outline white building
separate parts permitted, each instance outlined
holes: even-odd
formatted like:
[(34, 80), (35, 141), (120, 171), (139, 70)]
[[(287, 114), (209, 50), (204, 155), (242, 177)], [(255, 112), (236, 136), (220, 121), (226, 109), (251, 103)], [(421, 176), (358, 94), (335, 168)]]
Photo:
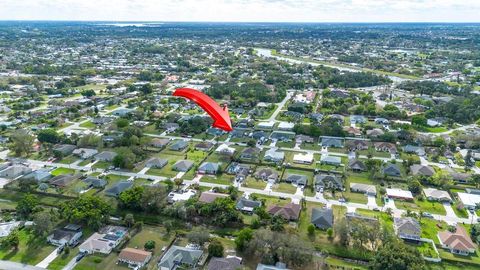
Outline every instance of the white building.
[(295, 154), (293, 157), (293, 161), (294, 163), (307, 164), (312, 164), (314, 160), (314, 157), (312, 153), (298, 153), (300, 154)]
[(480, 202), (480, 195), (474, 194), (458, 192), (457, 194), (460, 200), (465, 207), (471, 209), (475, 209), (477, 204), (479, 204)]

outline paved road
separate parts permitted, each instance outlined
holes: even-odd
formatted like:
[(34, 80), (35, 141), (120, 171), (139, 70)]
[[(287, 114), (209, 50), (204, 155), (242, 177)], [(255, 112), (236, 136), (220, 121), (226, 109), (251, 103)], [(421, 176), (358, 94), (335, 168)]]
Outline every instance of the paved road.
[(0, 260), (0, 269), (3, 270), (45, 270), (45, 269), (40, 267), (24, 264), (21, 263), (8, 261)]
[(276, 118), (283, 108), (288, 100), (292, 97), (293, 93), (294, 92), (287, 92), (286, 97), (279, 103), (277, 103), (277, 107), (276, 109), (272, 114), (266, 121), (275, 121)]

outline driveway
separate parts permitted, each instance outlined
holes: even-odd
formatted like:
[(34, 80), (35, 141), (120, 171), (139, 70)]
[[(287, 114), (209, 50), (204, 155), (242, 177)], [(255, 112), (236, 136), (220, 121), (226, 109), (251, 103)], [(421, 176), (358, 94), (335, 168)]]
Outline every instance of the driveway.
[(0, 260), (0, 269), (5, 270), (45, 270), (45, 269), (40, 267), (34, 266), (29, 265), (15, 262), (7, 261)]
[(35, 266), (39, 267), (44, 268), (46, 269), (48, 266), (53, 260), (59, 256), (58, 249), (58, 248), (54, 250), (51, 253), (39, 263)]
[(385, 209), (387, 208), (396, 209), (396, 207), (393, 199), (389, 199), (387, 203), (385, 203)]
[(367, 197), (368, 201), (367, 204), (370, 209), (370, 207), (373, 208), (377, 208), (378, 206), (376, 202), (376, 200), (375, 196), (371, 195), (368, 195)]
[(443, 205), (444, 209), (445, 207), (446, 212), (446, 216), (451, 217), (457, 217), (452, 207), (449, 202), (444, 202)]
[(11, 179), (1, 178), (0, 179), (0, 188), (4, 188), (2, 187), (12, 181)]

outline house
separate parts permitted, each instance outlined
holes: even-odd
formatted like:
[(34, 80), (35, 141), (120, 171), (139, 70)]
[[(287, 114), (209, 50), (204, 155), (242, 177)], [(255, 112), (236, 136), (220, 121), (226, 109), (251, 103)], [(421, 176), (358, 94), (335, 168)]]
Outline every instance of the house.
[(305, 164), (312, 164), (314, 160), (314, 156), (313, 153), (298, 153), (293, 156), (293, 161), (294, 163)]
[(175, 132), (176, 130), (180, 128), (179, 124), (175, 123), (165, 123), (167, 124), (163, 124), (165, 125), (163, 126), (166, 132), (169, 133)]
[(477, 245), (473, 243), (465, 228), (461, 224), (457, 224), (455, 232), (443, 231), (438, 233), (438, 237), (441, 247), (450, 250), (451, 253), (455, 254), (468, 256), (469, 255), (476, 252)]
[(166, 159), (159, 158), (155, 157), (153, 157), (146, 161), (145, 166), (151, 168), (155, 168), (160, 169), (164, 167), (164, 166), (168, 164), (168, 160)]
[(435, 189), (436, 188), (424, 188), (423, 191), (425, 195), (426, 198), (431, 201), (450, 202), (452, 202), (452, 199), (450, 195), (447, 191)]
[(118, 197), (120, 193), (128, 189), (133, 186), (133, 181), (120, 181), (110, 188), (106, 190), (105, 191), (105, 195), (113, 197)]
[(187, 269), (194, 269), (196, 266), (200, 257), (202, 256), (203, 252), (202, 250), (191, 249), (189, 248), (172, 245), (162, 257), (158, 265), (159, 270), (174, 270), (180, 267)]
[(189, 160), (179, 160), (173, 165), (172, 169), (176, 171), (183, 172), (187, 172), (193, 166), (194, 162)]
[(297, 135), (296, 135), (295, 139), (296, 143), (300, 144), (305, 143), (314, 143), (314, 139), (313, 137), (301, 134)]
[(60, 145), (56, 145), (53, 150), (54, 152), (59, 153), (64, 156), (67, 156), (73, 153), (73, 152), (76, 148), (76, 146), (74, 145), (66, 144), (62, 144)]
[(203, 152), (208, 152), (213, 148), (214, 144), (208, 141), (204, 141), (199, 143), (194, 146), (196, 150), (205, 151)]
[(181, 151), (185, 150), (188, 146), (188, 142), (184, 140), (176, 140), (169, 148), (170, 150), (177, 151)]
[(107, 185), (107, 181), (103, 179), (95, 178), (97, 177), (88, 176), (87, 178), (82, 181), (87, 185), (88, 188), (102, 188), (106, 186)]
[(167, 201), (170, 203), (174, 203), (180, 201), (185, 201), (189, 199), (195, 195), (196, 193), (196, 191), (191, 189), (186, 189), (188, 190), (179, 189), (181, 190), (170, 192), (167, 197)]
[(292, 132), (284, 131), (275, 131), (271, 133), (270, 138), (272, 140), (287, 142), (293, 141), (295, 139), (296, 133)]
[(271, 148), (265, 152), (264, 160), (268, 162), (272, 162), (279, 163), (283, 162), (285, 154), (283, 151), (277, 151), (277, 149), (275, 148)]
[(155, 138), (153, 138), (150, 143), (151, 146), (158, 148), (163, 148), (167, 146), (170, 141), (169, 139)]
[(421, 237), (421, 227), (418, 221), (415, 219), (411, 217), (395, 217), (394, 220), (394, 230), (398, 237), (402, 239), (413, 241), (419, 241)]
[(59, 229), (55, 229), (52, 234), (47, 237), (47, 241), (52, 244), (58, 246), (65, 246), (63, 245), (73, 246), (78, 243), (78, 242), (82, 236), (82, 232), (81, 227), (80, 225), (73, 224), (69, 224), (64, 227)]
[(367, 118), (365, 116), (361, 115), (350, 115), (350, 122), (352, 125), (359, 124), (363, 124), (367, 122)]
[(333, 226), (334, 219), (333, 214), (333, 210), (330, 208), (313, 208), (312, 210), (311, 223), (315, 225), (317, 228), (326, 230), (326, 229), (334, 227)]
[(226, 258), (212, 257), (209, 262), (207, 268), (207, 270), (233, 270), (242, 269), (242, 258), (234, 256), (227, 256)]
[(233, 156), (236, 150), (235, 148), (231, 147), (230, 147), (226, 144), (220, 144), (215, 151), (215, 153), (223, 155)]
[(465, 184), (469, 182), (471, 175), (467, 173), (464, 173), (453, 171), (454, 172), (450, 172), (450, 174), (452, 178), (455, 182)]
[(6, 222), (0, 223), (0, 238), (8, 236), (10, 233), (21, 225), (21, 222), (19, 221), (8, 221), (10, 222)]
[(256, 270), (289, 270), (291, 269), (287, 269), (285, 264), (280, 262), (278, 262), (274, 265), (267, 265), (259, 263), (257, 266)]
[(250, 147), (243, 150), (240, 156), (240, 159), (247, 160), (256, 160), (258, 157), (260, 153), (260, 149), (255, 147)]
[(295, 125), (294, 123), (290, 122), (280, 122), (278, 125), (278, 129), (280, 130), (289, 131), (293, 129)]
[(81, 148), (76, 148), (72, 153), (77, 156), (83, 159), (88, 159), (92, 157), (98, 153), (99, 152), (95, 149)]
[(391, 154), (395, 154), (397, 151), (395, 144), (386, 142), (375, 142), (374, 145), (375, 150), (379, 152), (390, 152)]
[(293, 221), (298, 220), (300, 214), (301, 208), (302, 207), (298, 204), (290, 203), (284, 206), (276, 205), (274, 205), (270, 206), (267, 210), (268, 213), (274, 216), (280, 216), (284, 218), (285, 220), (289, 220)]
[(426, 153), (425, 154), (425, 149), (422, 147), (410, 145), (407, 145), (403, 147), (403, 151), (407, 153), (409, 153), (416, 154), (420, 156), (424, 156)]
[(286, 178), (285, 177), (285, 182), (295, 184), (298, 186), (306, 186), (307, 182), (307, 177), (306, 175), (294, 174), (288, 174)]
[(321, 146), (323, 147), (327, 147), (342, 148), (343, 146), (343, 138), (337, 137), (332, 137), (324, 136), (319, 138), (321, 138)]
[(218, 193), (207, 191), (203, 192), (202, 192), (198, 200), (200, 202), (207, 203), (211, 203), (217, 199), (218, 198), (225, 198), (230, 196), (228, 194)]
[(9, 166), (0, 171), (0, 177), (6, 178), (9, 179), (14, 179), (20, 176), (30, 173), (32, 170), (32, 169), (26, 166), (22, 165), (12, 165), (10, 166)]
[(97, 232), (93, 234), (79, 246), (79, 251), (83, 253), (91, 254), (98, 253), (106, 254), (110, 254), (113, 248), (117, 247), (128, 234), (127, 228), (120, 226), (115, 226), (109, 225), (102, 228)]
[(51, 185), (58, 188), (63, 188), (67, 186), (75, 180), (80, 178), (81, 176), (81, 174), (71, 175), (73, 174), (66, 174), (64, 175), (58, 175), (54, 177), (49, 180), (50, 185)]
[(128, 108), (118, 108), (111, 112), (112, 116), (113, 115), (121, 117), (127, 116), (129, 114), (135, 110)]
[(387, 125), (391, 122), (388, 119), (384, 118), (375, 118), (374, 121), (376, 124), (383, 125)]
[(360, 183), (350, 183), (350, 191), (352, 192), (363, 193), (363, 194), (375, 196), (376, 194), (376, 187), (373, 185), (364, 184)]
[(216, 128), (211, 127), (213, 128), (209, 128), (206, 130), (206, 134), (214, 136), (221, 136), (226, 133), (226, 132), (220, 129)]
[(255, 172), (254, 177), (258, 179), (261, 179), (267, 181), (272, 181), (276, 182), (278, 180), (279, 174), (275, 170), (268, 168), (263, 168)]
[(314, 177), (315, 188), (317, 192), (324, 189), (328, 189), (343, 190), (343, 184), (340, 178), (337, 176), (333, 174), (319, 174)]
[(347, 149), (351, 150), (349, 151), (363, 150), (367, 150), (369, 147), (369, 141), (365, 140), (357, 139), (355, 140), (348, 140), (346, 143)]
[(387, 188), (386, 190), (386, 194), (389, 198), (393, 199), (408, 200), (413, 200), (413, 196), (411, 192), (407, 190), (398, 189), (396, 188)]
[(236, 209), (240, 211), (249, 213), (253, 213), (254, 209), (261, 206), (261, 202), (253, 200), (248, 199), (244, 197), (243, 197), (239, 199), (236, 204)]
[(324, 164), (336, 166), (340, 166), (341, 164), (341, 157), (335, 156), (326, 155), (322, 155), (320, 160), (321, 164)]
[(367, 171), (367, 168), (364, 162), (360, 160), (356, 159), (351, 159), (353, 160), (350, 160), (348, 165), (349, 167), (352, 171), (361, 172)]
[(117, 153), (110, 151), (104, 151), (94, 156), (95, 160), (106, 162), (112, 162), (115, 157), (116, 155), (117, 157)]
[(122, 250), (118, 256), (118, 261), (124, 263), (128, 264), (129, 268), (137, 269), (141, 268), (147, 264), (149, 264), (148, 263), (152, 257), (152, 252), (127, 247), (127, 248), (122, 249)]
[(44, 169), (40, 169), (32, 172), (23, 176), (22, 179), (31, 180), (33, 180), (37, 182), (45, 182), (49, 180), (52, 176), (50, 172), (48, 170)]
[(466, 208), (470, 209), (475, 210), (477, 205), (480, 204), (480, 194), (458, 192), (457, 195), (459, 199)]
[(410, 168), (410, 172), (415, 176), (417, 175), (421, 175), (430, 177), (434, 175), (435, 171), (432, 167), (424, 165), (417, 164), (413, 164)]
[(369, 137), (378, 137), (384, 135), (384, 131), (378, 128), (373, 128), (375, 129), (368, 130), (366, 131), (366, 135)]
[(220, 170), (220, 163), (207, 162), (203, 162), (199, 167), (198, 169), (198, 173), (205, 174), (210, 174), (214, 175), (218, 173)]
[(273, 121), (270, 121), (266, 122), (262, 122), (258, 123), (257, 127), (260, 129), (273, 129), (273, 128), (275, 124), (275, 122)]
[(391, 163), (388, 163), (384, 165), (382, 171), (383, 169), (383, 174), (387, 176), (397, 177), (401, 177), (401, 171), (399, 167), (395, 164)]
[(362, 131), (358, 128), (353, 127), (351, 126), (347, 126), (349, 127), (344, 127), (343, 130), (350, 136), (362, 136)]

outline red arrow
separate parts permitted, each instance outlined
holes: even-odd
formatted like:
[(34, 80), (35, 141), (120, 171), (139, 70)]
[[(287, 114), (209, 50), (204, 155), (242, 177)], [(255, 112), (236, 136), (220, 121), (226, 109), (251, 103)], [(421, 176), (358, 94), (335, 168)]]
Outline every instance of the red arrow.
[(211, 98), (207, 95), (203, 93), (193, 89), (189, 88), (178, 88), (173, 94), (173, 96), (180, 96), (190, 100), (197, 104), (205, 111), (211, 116), (214, 121), (212, 126), (229, 132), (233, 130), (227, 106), (221, 107)]

